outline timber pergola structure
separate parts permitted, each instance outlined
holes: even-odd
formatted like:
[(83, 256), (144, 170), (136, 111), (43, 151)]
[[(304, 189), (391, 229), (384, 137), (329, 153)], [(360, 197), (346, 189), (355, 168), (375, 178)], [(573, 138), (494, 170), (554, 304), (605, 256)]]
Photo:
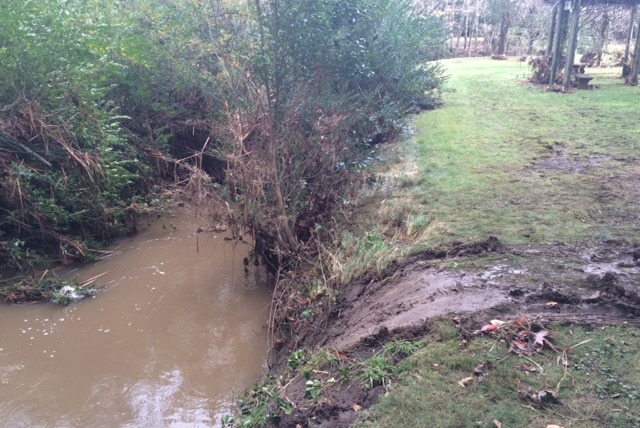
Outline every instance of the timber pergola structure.
[[(640, 0), (543, 0), (554, 5), (547, 52), (551, 52), (551, 70), (549, 84), (554, 85), (556, 76), (561, 63), (564, 44), (567, 34), (567, 25), (569, 29), (567, 54), (564, 66), (563, 87), (566, 92), (571, 89), (571, 73), (575, 58), (579, 26), (580, 12), (583, 7), (593, 5), (610, 6), (628, 6), (631, 10), (628, 40), (630, 40), (636, 13)], [(640, 22), (639, 24), (635, 42), (633, 59), (627, 81), (633, 85), (638, 85), (638, 74), (640, 66)], [(629, 42), (625, 52), (624, 63), (628, 65), (629, 51)]]

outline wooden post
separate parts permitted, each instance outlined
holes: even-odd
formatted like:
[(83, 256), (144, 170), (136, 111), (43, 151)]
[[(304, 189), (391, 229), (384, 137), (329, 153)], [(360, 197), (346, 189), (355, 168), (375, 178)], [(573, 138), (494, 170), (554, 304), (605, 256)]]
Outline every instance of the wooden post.
[(552, 56), (549, 85), (554, 85), (556, 76), (561, 59), (564, 42), (564, 34), (565, 36), (564, 26), (566, 22), (566, 16), (568, 12), (564, 8), (564, 1), (561, 0), (558, 6), (556, 20), (556, 26), (555, 33)]
[(571, 26), (567, 51), (567, 56), (565, 65), (563, 87), (565, 91), (569, 91), (571, 88), (571, 74), (573, 66), (577, 44), (577, 39), (579, 27), (579, 21), (581, 5), (581, 0), (573, 0), (573, 9), (571, 17)]

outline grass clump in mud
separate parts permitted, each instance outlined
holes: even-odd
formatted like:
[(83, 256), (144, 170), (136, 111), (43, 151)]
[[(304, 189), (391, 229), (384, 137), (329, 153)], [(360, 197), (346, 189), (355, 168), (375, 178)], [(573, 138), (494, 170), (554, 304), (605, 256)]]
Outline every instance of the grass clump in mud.
[(285, 426), (308, 426), (313, 424), (312, 415), (317, 415), (321, 418), (334, 412), (336, 416), (347, 414), (350, 421), (371, 399), (384, 393), (395, 380), (400, 362), (424, 346), (424, 341), (397, 340), (388, 343), (378, 351), (365, 348), (346, 353), (320, 348), (313, 350), (302, 348), (291, 353), (285, 364), (286, 370), (277, 377), (269, 376), (246, 392), (240, 402), (240, 414), (236, 417), (229, 415), (223, 417), (223, 425), (249, 427), (277, 426), (281, 423)]
[(523, 427), (552, 425), (590, 427), (613, 426), (638, 426), (640, 422), (640, 363), (635, 356), (640, 352), (639, 331), (634, 328), (607, 327), (591, 328), (555, 325), (547, 330), (538, 325), (538, 336), (541, 331), (549, 334), (549, 344), (533, 345), (518, 338), (518, 330), (497, 330), (470, 335), (450, 321), (441, 320), (425, 339), (427, 344), (400, 364), (396, 372), (399, 380), (389, 388), (391, 393), (382, 398), (377, 406), (359, 415), (358, 427), (418, 426), (441, 427), (495, 426)]

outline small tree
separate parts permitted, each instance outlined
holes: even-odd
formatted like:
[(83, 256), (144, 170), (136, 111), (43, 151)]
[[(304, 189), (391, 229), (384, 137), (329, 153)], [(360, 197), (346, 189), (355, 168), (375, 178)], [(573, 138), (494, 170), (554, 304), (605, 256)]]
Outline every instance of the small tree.
[(439, 68), (431, 62), (443, 39), (438, 21), (416, 14), (409, 0), (252, 0), (254, 21), (250, 29), (256, 42), (247, 62), (233, 55), (225, 61), (227, 70), (235, 69), (233, 78), (236, 96), (228, 100), (228, 127), (233, 143), (229, 174), (233, 198), (241, 203), (242, 221), (255, 233), (257, 252), (274, 267), (294, 259), (301, 246), (308, 244), (316, 226), (324, 222), (340, 199), (342, 187), (347, 184), (349, 171), (366, 145), (397, 135), (401, 119), (418, 106), (430, 106), (437, 102), (442, 77)]

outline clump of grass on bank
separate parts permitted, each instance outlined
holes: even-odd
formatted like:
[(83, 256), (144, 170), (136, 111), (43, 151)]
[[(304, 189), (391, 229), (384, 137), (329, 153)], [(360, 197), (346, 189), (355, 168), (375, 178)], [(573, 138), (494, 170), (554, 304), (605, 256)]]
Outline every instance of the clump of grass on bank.
[[(615, 426), (638, 426), (640, 422), (640, 362), (636, 357), (640, 351), (639, 331), (633, 328), (605, 327), (590, 329), (582, 327), (555, 326), (551, 328), (557, 352), (549, 348), (528, 357), (509, 352), (509, 342), (488, 335), (463, 342), (455, 326), (449, 321), (440, 321), (425, 339), (426, 345), (402, 363), (398, 370), (398, 381), (373, 409), (360, 415), (357, 427), (387, 427), (391, 426), (432, 427), (447, 427), (496, 426), (494, 420), (508, 427), (545, 426), (549, 425), (590, 427)], [(548, 391), (556, 394), (557, 402), (542, 406), (528, 399), (525, 391)], [(473, 373), (484, 366), (479, 376)], [(567, 368), (562, 364), (566, 356)]]
[(346, 402), (346, 408), (359, 411), (367, 395), (375, 388), (384, 388), (393, 383), (399, 366), (398, 362), (405, 359), (425, 346), (425, 341), (398, 340), (387, 343), (382, 349), (359, 355), (354, 353), (347, 354), (322, 348), (311, 350), (307, 348), (300, 348), (291, 353), (286, 363), (286, 369), (279, 377), (268, 376), (250, 390), (246, 391), (240, 402), (241, 414), (236, 417), (229, 415), (222, 417), (222, 426), (256, 427), (275, 426), (294, 412), (312, 413), (337, 400), (344, 401), (345, 390), (350, 391), (346, 394), (353, 402)]

